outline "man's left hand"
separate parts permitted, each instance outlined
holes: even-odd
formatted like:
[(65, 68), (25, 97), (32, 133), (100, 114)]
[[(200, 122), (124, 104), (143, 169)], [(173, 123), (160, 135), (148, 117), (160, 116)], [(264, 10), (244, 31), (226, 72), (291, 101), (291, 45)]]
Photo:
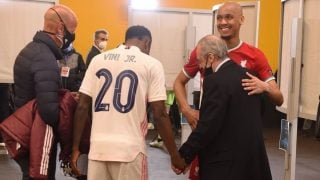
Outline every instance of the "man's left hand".
[(246, 74), (251, 78), (249, 79), (242, 79), (242, 85), (244, 88), (244, 90), (248, 91), (248, 95), (260, 94), (264, 92), (268, 89), (269, 86), (267, 82), (264, 82), (259, 79), (256, 77), (247, 72)]

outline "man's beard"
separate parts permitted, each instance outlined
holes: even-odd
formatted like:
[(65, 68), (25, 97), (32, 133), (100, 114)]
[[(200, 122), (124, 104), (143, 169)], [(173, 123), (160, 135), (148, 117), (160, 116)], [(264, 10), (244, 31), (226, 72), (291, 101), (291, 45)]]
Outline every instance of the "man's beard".
[(220, 36), (221, 38), (222, 39), (226, 41), (230, 40), (232, 37), (232, 35), (227, 35), (229, 36)]

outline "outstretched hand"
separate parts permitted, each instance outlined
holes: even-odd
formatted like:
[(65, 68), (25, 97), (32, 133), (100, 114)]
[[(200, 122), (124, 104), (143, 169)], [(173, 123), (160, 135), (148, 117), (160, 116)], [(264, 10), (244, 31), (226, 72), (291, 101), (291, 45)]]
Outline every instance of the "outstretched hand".
[(268, 86), (269, 86), (267, 82), (262, 81), (256, 77), (247, 72), (246, 74), (251, 78), (249, 79), (242, 79), (242, 85), (244, 88), (244, 90), (248, 91), (248, 95), (260, 94), (267, 90)]

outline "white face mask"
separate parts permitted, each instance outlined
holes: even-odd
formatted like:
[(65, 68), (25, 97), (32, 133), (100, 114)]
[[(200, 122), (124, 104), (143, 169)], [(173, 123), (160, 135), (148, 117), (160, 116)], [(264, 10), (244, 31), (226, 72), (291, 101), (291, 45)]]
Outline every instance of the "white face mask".
[(98, 45), (99, 49), (102, 50), (106, 49), (107, 45), (107, 41), (101, 41)]
[(61, 42), (61, 46), (58, 48), (62, 48), (63, 44), (63, 36), (58, 34), (56, 34), (57, 39)]

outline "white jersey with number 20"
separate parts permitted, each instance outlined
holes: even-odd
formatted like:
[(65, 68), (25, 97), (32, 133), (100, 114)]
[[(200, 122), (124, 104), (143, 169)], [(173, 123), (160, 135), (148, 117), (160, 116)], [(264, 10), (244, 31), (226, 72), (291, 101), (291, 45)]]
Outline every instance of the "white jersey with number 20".
[(89, 159), (103, 161), (113, 161), (128, 162), (133, 161), (140, 151), (146, 155), (145, 136), (147, 132), (146, 103), (161, 100), (166, 100), (165, 78), (162, 64), (154, 58), (141, 52), (139, 48), (132, 46), (129, 47), (122, 45), (117, 48), (105, 52), (94, 57), (88, 68), (79, 91), (91, 97), (92, 97), (92, 127), (90, 145)]

